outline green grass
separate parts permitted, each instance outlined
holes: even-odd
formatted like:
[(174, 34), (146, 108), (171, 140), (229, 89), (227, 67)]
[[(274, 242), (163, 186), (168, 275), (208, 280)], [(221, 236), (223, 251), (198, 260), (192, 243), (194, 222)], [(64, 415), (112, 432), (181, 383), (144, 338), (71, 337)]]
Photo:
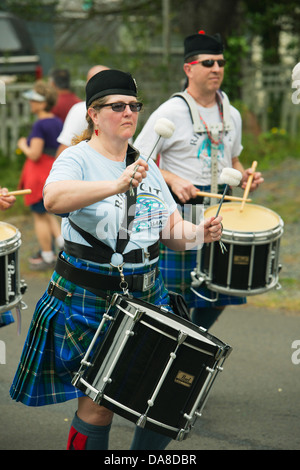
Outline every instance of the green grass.
[[(17, 190), (22, 169), (25, 159), (23, 155), (16, 155), (10, 159), (2, 154), (0, 153), (0, 187), (7, 187), (10, 191)], [(24, 204), (23, 196), (17, 196), (15, 205), (9, 211), (1, 212), (1, 219), (3, 220), (14, 215), (18, 215), (22, 214), (29, 213), (29, 210)]]
[(263, 294), (254, 296), (247, 296), (247, 304), (251, 306), (268, 309), (269, 310), (282, 310), (285, 314), (294, 315), (299, 315), (300, 311), (300, 297), (299, 299), (300, 282), (298, 279), (280, 278), (279, 282), (282, 288), (278, 289), (273, 289)]

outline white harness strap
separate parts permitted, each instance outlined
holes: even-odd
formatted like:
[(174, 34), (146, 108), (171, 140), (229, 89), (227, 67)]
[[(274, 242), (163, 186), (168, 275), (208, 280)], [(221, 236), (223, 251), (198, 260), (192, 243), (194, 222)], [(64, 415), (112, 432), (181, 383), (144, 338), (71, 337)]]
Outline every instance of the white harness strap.
[[(191, 118), (193, 125), (193, 129), (195, 133), (201, 133), (206, 132), (205, 126), (201, 122), (197, 105), (196, 101), (192, 97), (191, 95), (185, 92), (177, 92), (170, 97), (180, 97), (185, 100), (189, 107)], [(216, 91), (219, 97), (222, 104), (222, 108), (224, 125), (224, 130), (227, 131), (232, 130), (232, 123), (230, 117), (230, 103), (227, 95), (222, 91)], [(223, 123), (215, 123), (208, 126), (210, 132), (214, 133), (222, 131), (223, 127)]]
[[(212, 135), (213, 139), (217, 141), (218, 139), (219, 132), (232, 130), (232, 123), (230, 117), (230, 105), (228, 97), (224, 92), (218, 91), (217, 93), (221, 103), (222, 103), (223, 122), (208, 124), (208, 130)], [(193, 125), (193, 129), (195, 133), (202, 133), (207, 132), (206, 127), (201, 123), (199, 112), (196, 101), (192, 97), (192, 96), (185, 92), (179, 92), (172, 95), (172, 97), (180, 97), (185, 100), (188, 105)], [(212, 144), (211, 149), (211, 193), (218, 193), (218, 163), (217, 159), (218, 153), (218, 146)], [(210, 203), (211, 205), (215, 204), (218, 200), (210, 198)]]

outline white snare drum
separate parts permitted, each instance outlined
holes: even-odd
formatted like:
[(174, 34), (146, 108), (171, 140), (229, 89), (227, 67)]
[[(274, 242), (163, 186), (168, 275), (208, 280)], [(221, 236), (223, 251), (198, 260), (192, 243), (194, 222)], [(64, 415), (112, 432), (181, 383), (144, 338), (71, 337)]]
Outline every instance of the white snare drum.
[[(130, 298), (116, 294), (113, 298), (112, 305), (100, 325), (80, 368), (73, 380), (73, 384), (97, 403), (102, 405), (140, 426), (148, 428), (181, 441), (186, 438), (203, 408), (212, 385), (225, 360), (231, 352), (231, 347), (187, 321), (167, 311), (137, 299)], [(103, 342), (95, 349), (91, 363), (87, 361), (93, 344), (100, 332), (105, 321), (111, 322)], [(114, 313), (113, 317), (108, 315), (112, 309)]]
[(26, 289), (26, 286), (23, 280), (20, 280), (19, 263), (19, 248), (21, 244), (21, 235), (18, 229), (11, 225), (0, 221), (0, 313), (3, 313), (20, 304), (22, 296)]
[[(201, 282), (205, 282), (207, 288), (216, 292), (239, 296), (261, 294), (275, 287), (280, 287), (278, 281), (280, 268), (279, 263), (279, 257), (280, 239), (283, 233), (284, 224), (280, 216), (271, 210), (261, 206), (247, 203), (241, 213), (241, 203), (224, 203), (219, 214), (223, 217), (223, 228), (222, 240), (227, 250), (223, 254), (218, 243), (204, 244), (200, 257), (199, 278)], [(205, 212), (205, 217), (207, 218), (215, 215), (219, 205), (215, 205), (208, 208)]]

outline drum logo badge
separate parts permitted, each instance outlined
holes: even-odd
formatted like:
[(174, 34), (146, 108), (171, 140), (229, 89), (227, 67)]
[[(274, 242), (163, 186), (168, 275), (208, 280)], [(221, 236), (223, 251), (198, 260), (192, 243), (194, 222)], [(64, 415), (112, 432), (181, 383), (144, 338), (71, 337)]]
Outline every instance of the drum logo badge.
[(175, 378), (175, 383), (177, 383), (182, 385), (186, 387), (191, 387), (192, 384), (194, 380), (195, 376), (191, 375), (179, 370)]
[(14, 276), (16, 271), (15, 266), (15, 264), (13, 260), (11, 260), (11, 263), (7, 265), (8, 279), (8, 290), (9, 296), (14, 296), (15, 294), (14, 290), (13, 289), (13, 280), (14, 280), (13, 276)]
[(233, 263), (236, 265), (249, 265), (249, 256), (240, 256), (236, 255), (235, 254)]

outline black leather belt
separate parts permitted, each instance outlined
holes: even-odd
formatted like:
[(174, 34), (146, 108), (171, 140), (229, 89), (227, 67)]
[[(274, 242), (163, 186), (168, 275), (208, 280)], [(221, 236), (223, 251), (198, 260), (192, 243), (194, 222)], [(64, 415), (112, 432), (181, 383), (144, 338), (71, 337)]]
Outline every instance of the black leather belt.
[[(95, 262), (100, 264), (103, 263), (110, 263), (112, 254), (109, 250), (107, 245), (103, 251), (98, 247), (91, 247), (66, 240), (64, 242), (64, 251), (69, 255), (78, 258)], [(159, 257), (159, 242), (157, 242), (152, 245), (148, 247), (148, 251), (146, 252), (142, 249), (136, 249), (122, 255), (124, 262), (131, 263), (143, 263), (146, 257), (150, 261), (154, 259)]]
[[(73, 283), (101, 297), (107, 297), (106, 290), (118, 291), (123, 290), (120, 286), (121, 282), (120, 276), (111, 276), (83, 270), (72, 265), (59, 256), (56, 263), (55, 270), (59, 275)], [(147, 291), (153, 286), (159, 273), (159, 269), (156, 265), (152, 270), (144, 274), (128, 275), (124, 275), (124, 280), (129, 291)], [(68, 294), (65, 290), (61, 289), (52, 282), (50, 282), (48, 289), (48, 294), (53, 295), (61, 300), (64, 300)]]

